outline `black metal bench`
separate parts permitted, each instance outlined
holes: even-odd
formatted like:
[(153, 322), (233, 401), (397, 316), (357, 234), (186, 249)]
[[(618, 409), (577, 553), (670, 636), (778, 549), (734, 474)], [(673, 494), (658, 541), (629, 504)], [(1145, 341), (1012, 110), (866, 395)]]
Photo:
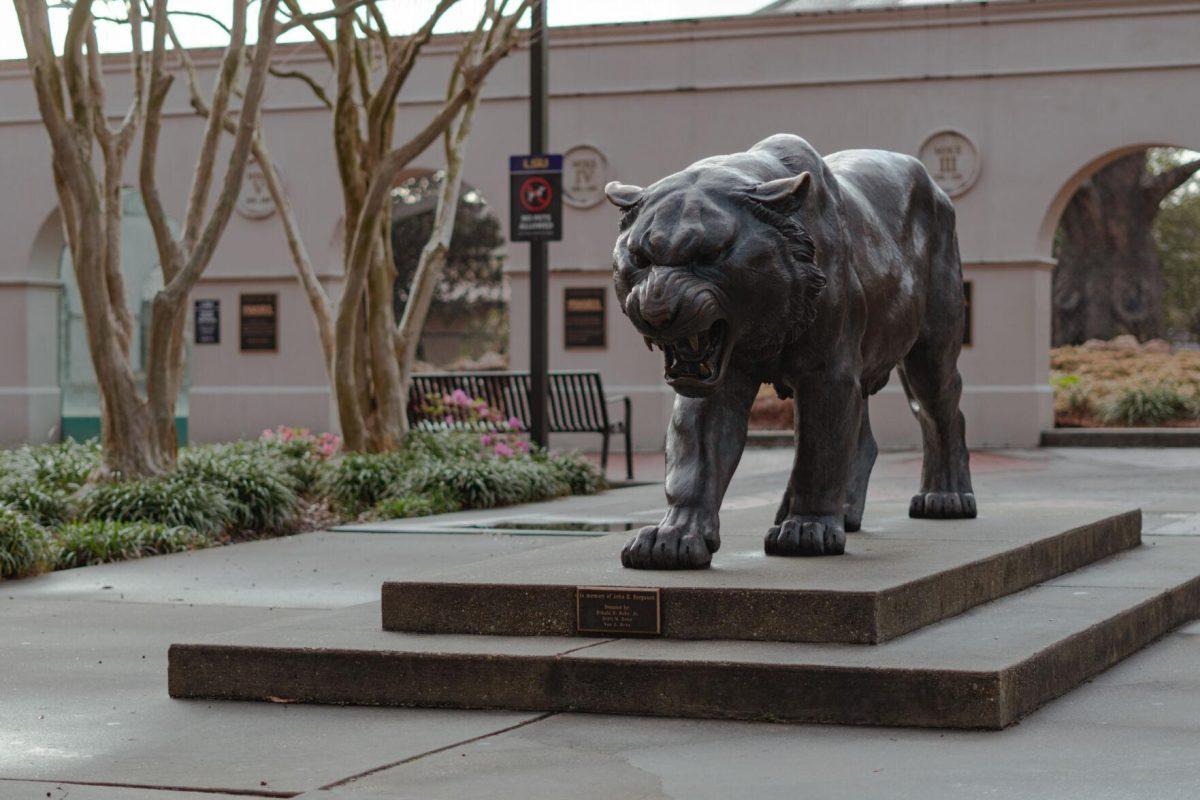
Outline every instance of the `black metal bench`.
[[(548, 424), (550, 433), (598, 433), (602, 435), (601, 466), (606, 473), (611, 434), (624, 434), (627, 479), (633, 480), (630, 419), (631, 411), (630, 398), (623, 396), (606, 397), (599, 373), (594, 371), (551, 371), (548, 376), (549, 384)], [(425, 411), (430, 399), (452, 394), (458, 388), (474, 399), (481, 399), (508, 417), (515, 417), (528, 431), (531, 417), (529, 405), (530, 385), (529, 372), (420, 373), (412, 376), (407, 411), (410, 427), (420, 430), (445, 429), (445, 418), (435, 418)], [(607, 405), (616, 402), (623, 404), (623, 419), (610, 420)]]

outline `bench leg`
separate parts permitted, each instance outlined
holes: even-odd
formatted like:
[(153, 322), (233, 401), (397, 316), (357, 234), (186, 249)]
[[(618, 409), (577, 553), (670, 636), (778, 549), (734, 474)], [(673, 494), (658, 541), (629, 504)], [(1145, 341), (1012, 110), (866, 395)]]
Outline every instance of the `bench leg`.
[(625, 455), (627, 480), (631, 481), (634, 479), (633, 460), (633, 456), (631, 446), (631, 433), (627, 426), (624, 435)]
[(610, 433), (608, 432), (603, 433), (601, 457), (601, 471), (606, 481), (607, 479), (607, 469), (610, 445)]

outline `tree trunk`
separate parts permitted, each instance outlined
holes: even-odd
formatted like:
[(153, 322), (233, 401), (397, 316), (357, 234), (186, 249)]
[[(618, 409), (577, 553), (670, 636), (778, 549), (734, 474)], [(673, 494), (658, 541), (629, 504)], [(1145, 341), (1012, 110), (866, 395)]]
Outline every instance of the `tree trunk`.
[(1131, 334), (1143, 341), (1164, 335), (1164, 278), (1153, 236), (1153, 224), (1162, 200), (1200, 168), (1200, 162), (1191, 162), (1157, 173), (1148, 172), (1146, 151), (1140, 151), (1113, 161), (1082, 184), (1070, 201), (1060, 222), (1057, 252), (1058, 263), (1053, 276), (1053, 306), (1052, 339), (1054, 346), (1079, 344), (1089, 339), (1109, 339), (1122, 334)]

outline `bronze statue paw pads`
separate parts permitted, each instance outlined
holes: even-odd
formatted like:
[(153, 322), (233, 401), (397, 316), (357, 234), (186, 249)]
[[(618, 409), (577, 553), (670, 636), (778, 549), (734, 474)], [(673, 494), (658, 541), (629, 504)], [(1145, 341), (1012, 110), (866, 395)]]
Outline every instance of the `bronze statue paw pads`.
[(932, 519), (974, 519), (977, 515), (977, 506), (973, 493), (948, 492), (923, 492), (914, 496), (910, 504), (909, 516), (913, 518)]
[(814, 521), (806, 521), (787, 519), (781, 525), (770, 528), (765, 541), (765, 550), (768, 555), (787, 556), (806, 556), (839, 555), (845, 552), (846, 531), (837, 525)]
[(711, 552), (702, 535), (671, 525), (645, 526), (629, 540), (622, 551), (621, 560), (625, 568), (666, 570), (677, 569), (703, 569), (711, 564)]

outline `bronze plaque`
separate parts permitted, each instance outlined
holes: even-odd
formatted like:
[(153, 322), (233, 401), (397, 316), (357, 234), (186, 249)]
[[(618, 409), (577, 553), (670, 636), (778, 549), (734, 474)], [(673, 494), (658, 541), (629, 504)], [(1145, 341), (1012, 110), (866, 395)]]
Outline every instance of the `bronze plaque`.
[(566, 288), (564, 296), (564, 347), (569, 348), (602, 348), (606, 346), (606, 313), (605, 302), (606, 288)]
[(661, 636), (661, 622), (660, 589), (654, 588), (605, 587), (577, 587), (576, 593), (577, 609), (577, 634), (600, 634), (616, 636)]
[(240, 298), (240, 351), (276, 351), (278, 346), (277, 340), (278, 320), (277, 294), (242, 294)]

